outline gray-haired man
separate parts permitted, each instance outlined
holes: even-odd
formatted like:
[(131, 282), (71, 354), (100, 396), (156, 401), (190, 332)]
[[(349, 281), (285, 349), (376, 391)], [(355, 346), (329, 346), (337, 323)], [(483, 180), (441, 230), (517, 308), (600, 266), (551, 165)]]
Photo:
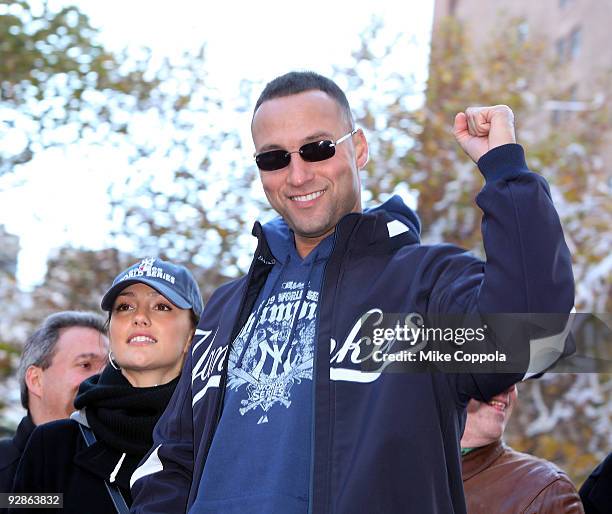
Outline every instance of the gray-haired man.
[(14, 438), (0, 441), (0, 492), (10, 491), (15, 471), (30, 434), (36, 425), (68, 417), (74, 409), (73, 402), (80, 383), (87, 378), (101, 371), (107, 361), (108, 343), (104, 318), (97, 314), (89, 312), (65, 311), (49, 315), (41, 325), (28, 339), (24, 346), (18, 373), (20, 382), (21, 401), (28, 414), (21, 420)]

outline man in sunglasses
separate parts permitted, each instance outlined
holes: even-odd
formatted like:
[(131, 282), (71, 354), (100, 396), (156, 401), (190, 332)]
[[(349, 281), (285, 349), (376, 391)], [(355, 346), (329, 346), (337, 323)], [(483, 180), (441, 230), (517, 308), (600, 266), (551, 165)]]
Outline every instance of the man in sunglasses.
[(211, 298), (201, 320), (175, 396), (155, 430), (153, 449), (132, 478), (133, 512), (246, 513), (465, 513), (459, 443), (469, 398), (486, 401), (524, 377), (526, 373), (366, 373), (362, 365), (372, 351), (365, 328), (382, 326), (388, 313), (409, 313), (413, 317), (450, 313), (533, 312), (569, 312), (573, 305), (573, 281), (569, 254), (545, 181), (527, 169), (522, 148), (515, 144), (512, 112), (505, 106), (473, 108), (456, 115), (454, 137), (482, 171), (487, 182), (477, 201), (484, 212), (486, 263), (452, 245), (421, 245), (419, 218), (396, 196), (374, 209), (362, 210), (359, 171), (368, 161), (368, 145), (363, 131), (355, 127), (347, 98), (334, 82), (311, 72), (291, 72), (268, 83), (256, 104), (251, 126), (257, 164), (265, 194), (280, 217), (264, 225), (254, 224), (258, 245), (248, 276), (221, 287)]

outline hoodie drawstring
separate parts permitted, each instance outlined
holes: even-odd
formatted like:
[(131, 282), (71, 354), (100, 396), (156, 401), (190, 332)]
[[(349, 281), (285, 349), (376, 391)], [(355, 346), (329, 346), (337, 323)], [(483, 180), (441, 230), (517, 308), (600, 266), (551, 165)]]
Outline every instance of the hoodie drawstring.
[[(236, 364), (236, 368), (240, 369), (242, 365), (243, 358), (247, 350), (250, 345), (252, 337), (263, 310), (264, 304), (269, 296), (264, 297), (256, 312), (255, 318), (252, 325), (246, 338), (238, 360)], [(273, 284), (273, 287), (269, 290), (272, 294), (276, 289), (278, 284), (281, 280), (284, 274), (286, 268), (290, 260), (290, 256), (287, 254), (287, 260), (282, 266), (276, 279)]]
[[(309, 289), (310, 282), (318, 255), (318, 247), (314, 252), (298, 305), (293, 315), (291, 329), (288, 338), (285, 343), (285, 347), (281, 355), (281, 362), (285, 362), (292, 345), (292, 340), (296, 330), (299, 319), (299, 315), (305, 301), (307, 293)], [(267, 298), (264, 299), (257, 310), (256, 316), (246, 339), (238, 360), (236, 364), (236, 368), (241, 368), (243, 359), (246, 352), (251, 343), (251, 339), (261, 315), (262, 308)], [(290, 262), (291, 256), (287, 254), (287, 258), (280, 271), (270, 290), (272, 294), (277, 288), (279, 282), (281, 281)]]
[(292, 345), (293, 337), (297, 328), (297, 324), (299, 320), (299, 315), (305, 300), (316, 261), (318, 249), (315, 249), (314, 252), (307, 276), (298, 305), (293, 317), (291, 329), (284, 349), (281, 355), (281, 362), (285, 362)]

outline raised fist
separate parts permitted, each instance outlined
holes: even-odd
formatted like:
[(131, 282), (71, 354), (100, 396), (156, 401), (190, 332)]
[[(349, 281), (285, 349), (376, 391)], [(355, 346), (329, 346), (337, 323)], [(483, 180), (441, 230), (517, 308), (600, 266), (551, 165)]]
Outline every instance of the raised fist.
[(514, 127), (514, 116), (512, 111), (506, 104), (486, 107), (468, 107), (465, 112), (458, 113), (455, 118), (453, 132), (458, 143), (471, 159), (476, 163), (485, 153), (494, 148), (506, 144), (516, 142)]

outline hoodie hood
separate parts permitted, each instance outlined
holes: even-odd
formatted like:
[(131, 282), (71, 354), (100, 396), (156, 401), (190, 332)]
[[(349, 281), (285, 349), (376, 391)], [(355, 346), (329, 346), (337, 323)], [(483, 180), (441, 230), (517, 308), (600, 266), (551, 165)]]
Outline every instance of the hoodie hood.
[(269, 247), (276, 260), (281, 264), (285, 263), (288, 256), (292, 253), (295, 246), (293, 232), (289, 227), (283, 218), (279, 216), (264, 224), (262, 228)]
[(383, 213), (387, 219), (391, 236), (393, 231), (400, 230), (407, 231), (401, 228), (400, 224), (404, 225), (411, 237), (411, 244), (420, 243), (421, 222), (417, 214), (405, 204), (401, 197), (397, 195), (394, 195), (378, 207), (365, 209), (364, 214), (372, 214)]
[[(404, 203), (400, 196), (394, 195), (379, 206), (365, 209), (361, 215), (365, 216), (372, 215), (376, 216), (383, 215), (387, 223), (390, 237), (403, 233), (407, 233), (410, 245), (420, 243), (420, 236), (421, 224), (417, 214)], [(295, 248), (293, 232), (282, 217), (277, 217), (263, 225), (263, 231), (269, 246), (275, 258), (282, 263), (286, 262), (287, 256), (295, 252)], [(323, 252), (316, 255), (316, 259), (326, 258), (328, 252)]]

